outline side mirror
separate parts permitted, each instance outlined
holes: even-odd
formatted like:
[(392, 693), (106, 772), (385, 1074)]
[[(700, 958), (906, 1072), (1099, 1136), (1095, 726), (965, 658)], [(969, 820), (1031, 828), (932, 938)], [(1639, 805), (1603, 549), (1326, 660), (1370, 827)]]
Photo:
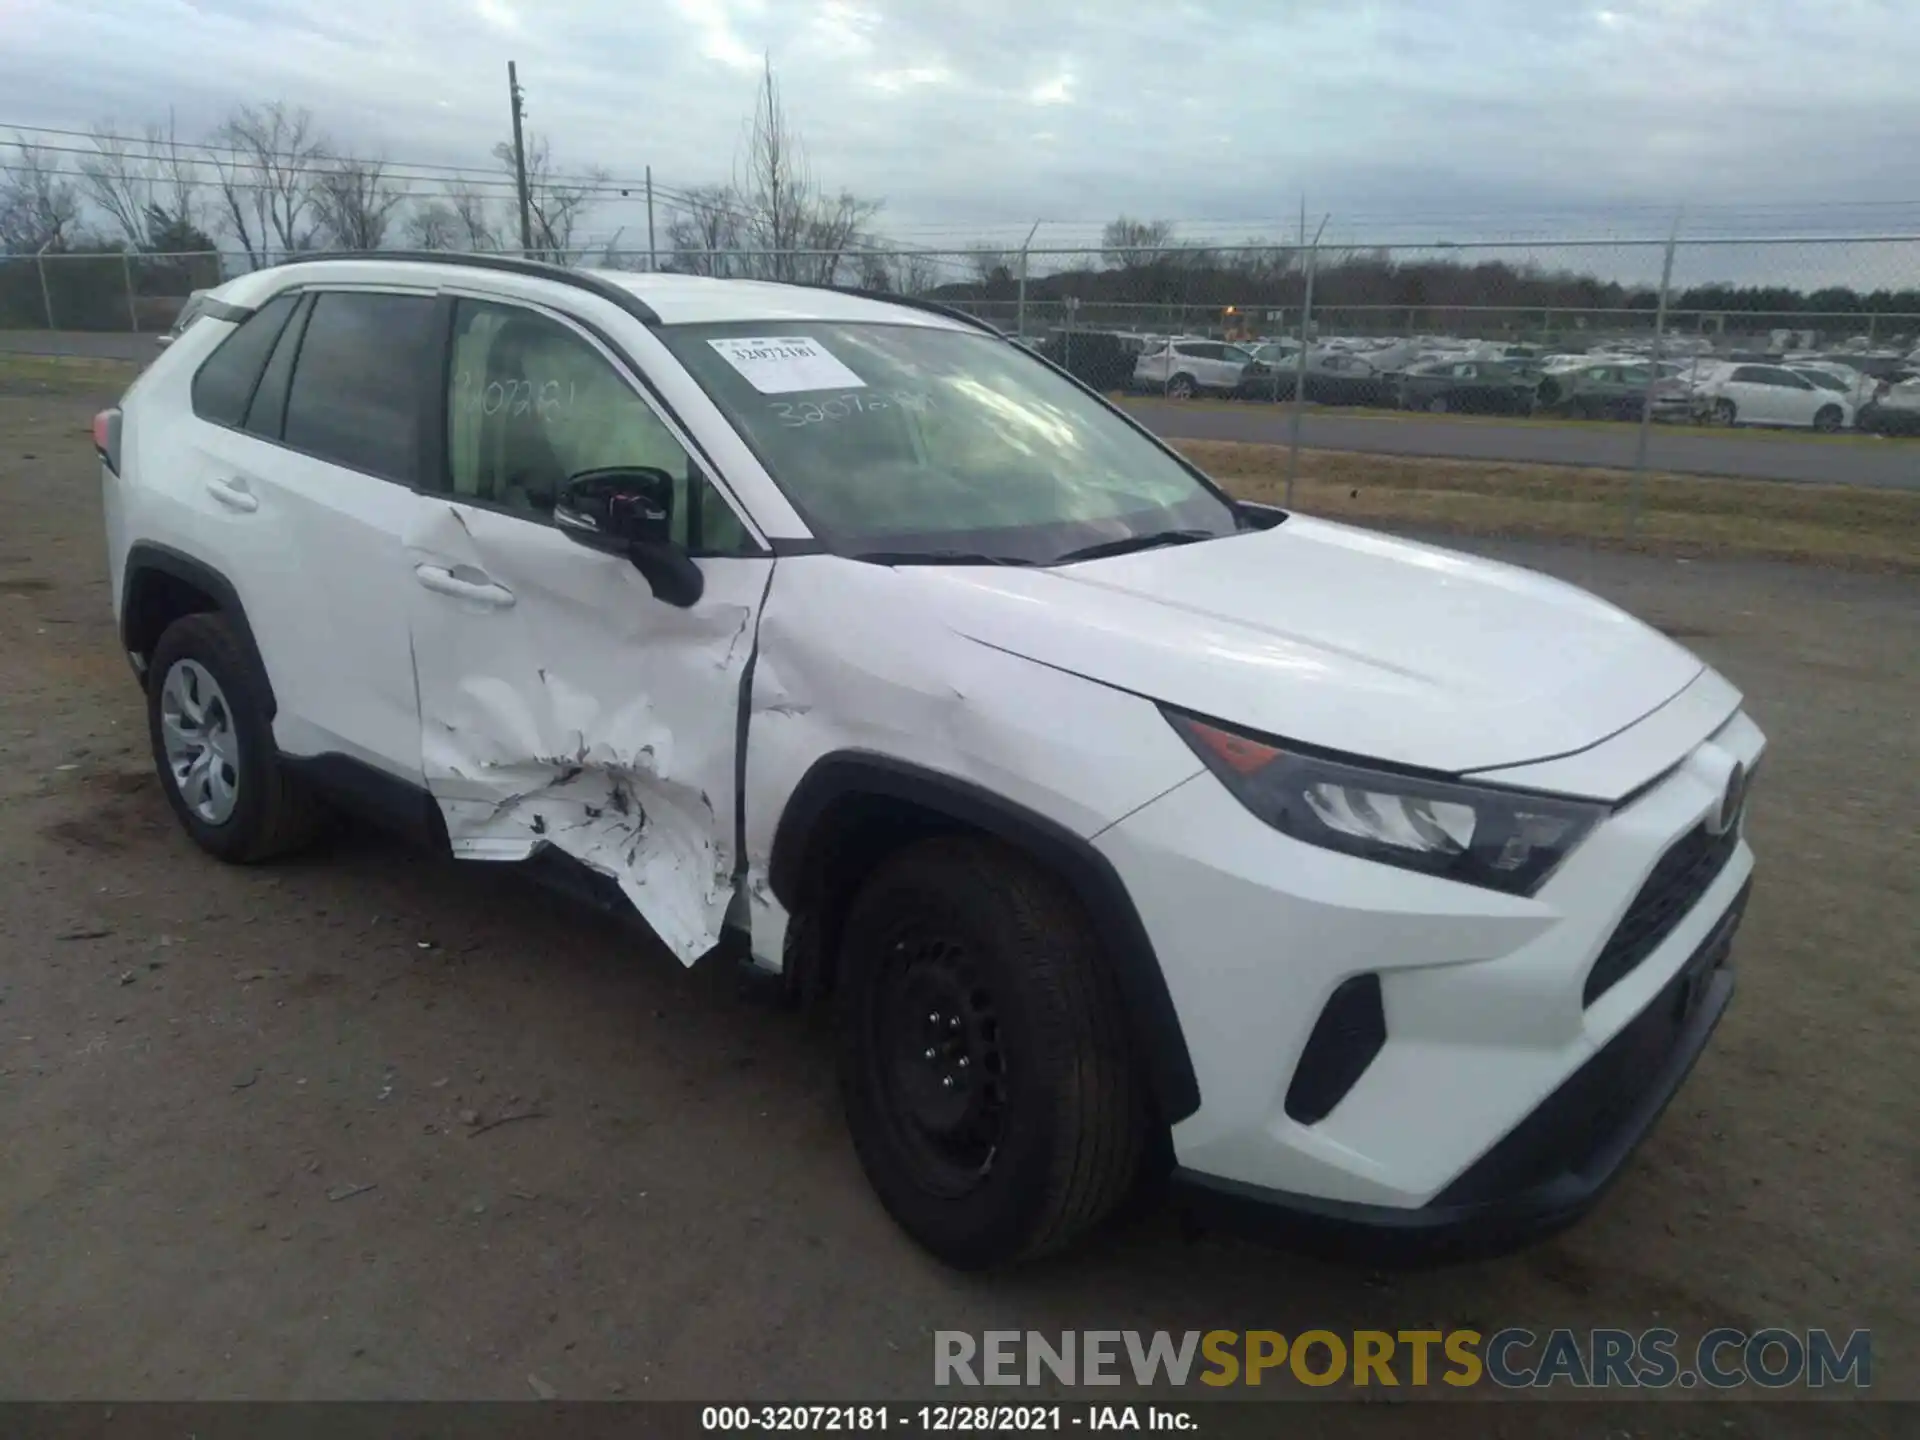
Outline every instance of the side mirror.
[(569, 538), (589, 548), (627, 557), (649, 582), (656, 599), (685, 609), (697, 602), (704, 590), (704, 576), (688, 555), (671, 540), (675, 480), (668, 472), (653, 467), (616, 467), (581, 472), (568, 478), (555, 498), (553, 521)]

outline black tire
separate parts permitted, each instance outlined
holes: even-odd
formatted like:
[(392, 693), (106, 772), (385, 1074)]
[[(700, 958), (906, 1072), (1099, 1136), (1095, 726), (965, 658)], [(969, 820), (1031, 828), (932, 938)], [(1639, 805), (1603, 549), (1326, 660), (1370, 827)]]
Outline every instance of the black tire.
[(1844, 417), (1839, 406), (1829, 405), (1821, 408), (1816, 414), (1813, 421), (1813, 429), (1818, 432), (1827, 434), (1836, 433), (1842, 428)]
[(945, 837), (919, 842), (882, 863), (857, 895), (844, 928), (838, 974), (840, 1078), (847, 1119), (858, 1156), (885, 1208), (910, 1236), (947, 1263), (970, 1270), (1001, 1264), (1064, 1246), (1099, 1223), (1127, 1196), (1140, 1168), (1147, 1135), (1145, 1107), (1114, 982), (1077, 901), (1061, 882), (1000, 845), (974, 838)]
[[(163, 791), (184, 829), (199, 847), (225, 862), (245, 864), (259, 862), (295, 851), (314, 839), (328, 817), (323, 803), (278, 763), (265, 703), (267, 684), (251, 652), (224, 616), (205, 612), (178, 619), (164, 631), (150, 658), (147, 689), (150, 742)], [(238, 743), (238, 779), (232, 812), (219, 824), (210, 823), (190, 809), (167, 762), (162, 729), (162, 691), (171, 667), (183, 660), (194, 661), (211, 675), (222, 691)]]

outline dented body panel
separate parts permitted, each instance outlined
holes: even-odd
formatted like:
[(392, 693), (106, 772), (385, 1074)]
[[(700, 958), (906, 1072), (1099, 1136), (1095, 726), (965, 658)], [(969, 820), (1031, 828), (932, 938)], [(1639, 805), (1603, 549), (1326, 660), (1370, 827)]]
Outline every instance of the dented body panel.
[(684, 611), (659, 602), (631, 562), (580, 547), (556, 530), (482, 507), (444, 502), (429, 506), (406, 542), (409, 564), (469, 581), (478, 598), (415, 586), (412, 627), (425, 775), (457, 857), (517, 862), (550, 845), (613, 879), (680, 961), (690, 964), (716, 945), (733, 890), (736, 708), (771, 559), (707, 559), (704, 598)]
[(779, 560), (760, 623), (746, 754), (746, 840), (755, 958), (777, 969), (786, 918), (765, 884), (774, 836), (787, 801), (811, 766), (829, 752), (869, 750), (984, 787), (1086, 838), (1200, 772), (1200, 764), (1150, 701), (962, 638), (928, 604), (916, 570), (900, 570), (824, 555)]

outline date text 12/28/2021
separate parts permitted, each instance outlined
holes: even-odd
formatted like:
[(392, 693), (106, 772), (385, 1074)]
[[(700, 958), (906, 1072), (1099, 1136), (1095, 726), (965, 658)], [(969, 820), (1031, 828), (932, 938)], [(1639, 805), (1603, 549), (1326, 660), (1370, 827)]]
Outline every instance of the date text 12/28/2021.
[(1190, 1410), (1148, 1405), (993, 1405), (941, 1404), (916, 1406), (797, 1404), (748, 1406), (706, 1406), (701, 1411), (701, 1427), (704, 1431), (751, 1433), (794, 1431), (940, 1433), (1000, 1432), (1143, 1431), (1180, 1432), (1199, 1428)]

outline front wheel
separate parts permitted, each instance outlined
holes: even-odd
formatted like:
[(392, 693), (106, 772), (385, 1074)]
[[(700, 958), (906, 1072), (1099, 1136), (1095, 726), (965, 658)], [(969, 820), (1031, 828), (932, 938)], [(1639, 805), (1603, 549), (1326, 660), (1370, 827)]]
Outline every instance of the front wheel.
[(1169, 383), (1166, 392), (1169, 398), (1184, 400), (1192, 398), (1195, 393), (1195, 386), (1191, 377), (1183, 374), (1174, 376)]
[(886, 861), (861, 888), (845, 924), (839, 967), (840, 1082), (853, 1143), (869, 1179), (893, 1219), (927, 1250), (960, 1268), (984, 1268), (1064, 1246), (1106, 1217), (1130, 1191), (1145, 1147), (1145, 1111), (1113, 978), (1077, 900), (1056, 878), (995, 843), (967, 838), (936, 838), (912, 846)]
[(1732, 427), (1737, 421), (1737, 409), (1731, 400), (1722, 398), (1713, 402), (1710, 413), (1713, 424)]
[(1843, 416), (1839, 407), (1830, 405), (1820, 409), (1813, 420), (1813, 427), (1817, 432), (1830, 434), (1838, 432), (1842, 428)]

